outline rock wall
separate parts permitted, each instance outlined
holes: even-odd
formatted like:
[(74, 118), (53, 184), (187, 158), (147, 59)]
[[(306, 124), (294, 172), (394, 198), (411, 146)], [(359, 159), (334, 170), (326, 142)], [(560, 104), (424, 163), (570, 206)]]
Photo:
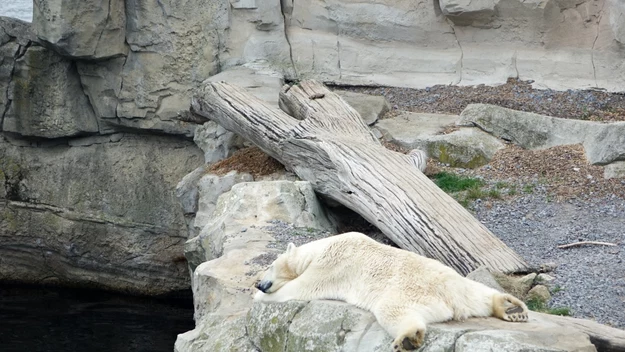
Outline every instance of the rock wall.
[[(183, 247), (188, 235), (185, 219), (175, 194), (175, 185), (188, 173), (204, 163), (203, 153), (191, 140), (195, 124), (158, 117), (152, 120), (134, 116), (123, 123), (117, 112), (123, 88), (123, 68), (128, 50), (125, 43), (125, 19), (123, 2), (111, 1), (108, 18), (98, 2), (69, 2), (61, 6), (52, 2), (35, 2), (37, 12), (34, 17), (48, 16), (46, 23), (32, 26), (18, 20), (0, 18), (0, 215), (0, 281), (43, 283), (102, 288), (141, 294), (158, 295), (190, 288), (190, 282)], [(84, 10), (84, 18), (71, 13), (66, 6)], [(76, 30), (75, 24), (83, 24), (93, 31)]]
[(162, 136), (139, 136), (130, 134), (113, 135), (69, 140), (32, 143), (20, 139), (0, 138), (0, 226), (0, 280), (96, 287), (128, 292), (156, 295), (189, 288), (189, 279), (186, 262), (182, 253), (187, 232), (183, 216), (174, 193), (175, 184), (202, 160), (202, 154), (190, 142)]

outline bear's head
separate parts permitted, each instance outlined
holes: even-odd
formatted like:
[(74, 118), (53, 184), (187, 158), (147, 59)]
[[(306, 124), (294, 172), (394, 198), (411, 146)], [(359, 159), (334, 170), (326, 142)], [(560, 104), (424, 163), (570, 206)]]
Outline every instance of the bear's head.
[(297, 274), (294, 266), (295, 262), (295, 255), (297, 249), (293, 243), (289, 243), (286, 252), (282, 254), (273, 262), (260, 281), (256, 284), (256, 288), (265, 293), (269, 294), (277, 291), (288, 282), (296, 278)]

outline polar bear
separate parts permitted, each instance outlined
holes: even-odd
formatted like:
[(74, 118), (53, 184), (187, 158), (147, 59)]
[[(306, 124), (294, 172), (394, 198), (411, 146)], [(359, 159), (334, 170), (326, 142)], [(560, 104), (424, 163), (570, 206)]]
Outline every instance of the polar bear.
[(256, 286), (259, 290), (254, 297), (255, 301), (270, 302), (283, 302), (291, 300), (312, 300), (323, 299), (340, 300), (372, 312), (381, 326), (395, 339), (392, 345), (393, 351), (415, 350), (423, 344), (427, 323), (447, 321), (451, 319), (462, 320), (471, 317), (495, 316), (506, 321), (517, 322), (528, 321), (528, 311), (526, 305), (520, 300), (462, 276), (451, 268), (435, 260), (379, 243), (360, 233), (351, 232), (311, 242), (298, 247), (290, 243), (286, 251), (275, 260)]

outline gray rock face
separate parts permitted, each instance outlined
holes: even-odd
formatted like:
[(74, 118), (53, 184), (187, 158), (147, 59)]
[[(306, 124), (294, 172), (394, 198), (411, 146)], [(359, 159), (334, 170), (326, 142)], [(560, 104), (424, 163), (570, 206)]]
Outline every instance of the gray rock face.
[(588, 161), (593, 164), (605, 164), (618, 160), (625, 160), (625, 122), (604, 123), (558, 118), (514, 110), (486, 104), (471, 104), (462, 112), (460, 124), (467, 126), (476, 126), (493, 135), (510, 141), (526, 149), (543, 149), (560, 145), (583, 144)]
[[(192, 269), (202, 262), (220, 257), (228, 246), (232, 247), (249, 236), (243, 230), (265, 222), (278, 220), (293, 224), (298, 227), (304, 227), (319, 230), (333, 229), (333, 225), (327, 218), (324, 211), (318, 202), (315, 194), (308, 182), (274, 181), (248, 182), (232, 185), (230, 191), (220, 195), (214, 207), (204, 207), (212, 209), (212, 215), (205, 215), (200, 217), (199, 222), (206, 224), (196, 238), (190, 239), (185, 247), (185, 254)], [(207, 222), (209, 216), (213, 219)], [(212, 179), (205, 180), (210, 183)]]
[(97, 118), (100, 119), (100, 133), (109, 133), (115, 131), (116, 116), (116, 112), (119, 102), (118, 98), (121, 90), (122, 82), (121, 72), (126, 58), (122, 57), (96, 63), (85, 61), (78, 61), (76, 65), (84, 93), (87, 96)]
[(610, 23), (615, 39), (622, 44), (625, 44), (625, 5), (622, 1), (614, 0), (607, 0), (610, 7), (610, 15), (609, 19)]
[(16, 60), (9, 89), (9, 95), (10, 103), (3, 120), (2, 130), (17, 133), (24, 136), (29, 136), (50, 138), (67, 137), (83, 134), (98, 132), (98, 125), (92, 108), (82, 90), (75, 64), (52, 51), (41, 47), (34, 46), (27, 49), (23, 55)]
[(218, 72), (219, 66), (217, 59), (220, 42), (218, 31), (221, 22), (227, 21), (228, 2), (221, 1), (197, 0), (187, 2), (146, 0), (127, 0), (126, 5), (127, 27), (126, 40), (131, 49), (122, 70), (122, 82), (116, 114), (120, 125), (139, 129), (156, 130), (174, 134), (193, 135), (190, 127), (177, 121), (181, 113), (188, 110), (192, 90), (208, 77)]
[(337, 91), (336, 93), (358, 112), (363, 120), (368, 125), (372, 125), (387, 112), (390, 110), (390, 105), (384, 96), (376, 96), (346, 91)]
[(439, 0), (440, 8), (443, 14), (453, 21), (455, 23), (461, 25), (469, 25), (477, 21), (481, 21), (486, 22), (492, 19), (495, 13), (495, 6), (500, 0)]
[(202, 153), (189, 141), (182, 141), (167, 137), (131, 135), (127, 134), (73, 139), (70, 146), (63, 142), (32, 143), (0, 137), (0, 246), (0, 280), (39, 283), (55, 283), (75, 286), (94, 287), (150, 295), (161, 294), (190, 287), (187, 267), (182, 252), (188, 235), (183, 216), (173, 191), (176, 184), (182, 177), (202, 163)]
[(208, 78), (206, 82), (217, 82), (224, 81), (236, 85), (245, 89), (255, 96), (269, 103), (274, 107), (278, 107), (279, 94), (281, 89), (284, 84), (284, 77), (281, 73), (261, 68), (255, 69), (249, 67), (237, 66), (228, 69)]
[(244, 140), (233, 133), (228, 131), (220, 125), (213, 121), (209, 121), (195, 129), (194, 141), (204, 152), (205, 163), (211, 164), (224, 159), (232, 155), (235, 151), (244, 147)]
[(125, 44), (126, 24), (125, 4), (123, 0), (111, 0), (107, 1), (93, 0), (34, 0), (33, 5), (33, 27), (38, 37), (61, 55), (74, 58), (95, 59), (100, 59), (124, 55), (128, 52)]

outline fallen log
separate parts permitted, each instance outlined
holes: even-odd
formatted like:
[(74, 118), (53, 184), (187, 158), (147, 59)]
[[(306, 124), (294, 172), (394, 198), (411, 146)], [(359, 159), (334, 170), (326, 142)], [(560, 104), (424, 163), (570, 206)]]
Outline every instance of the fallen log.
[(240, 88), (223, 82), (206, 84), (197, 91), (192, 100), (191, 112), (215, 121), (227, 129), (250, 141), (292, 170), (302, 179), (311, 182), (316, 192), (332, 199), (359, 213), (400, 247), (441, 261), (465, 275), (482, 265), (492, 270), (505, 273), (527, 270), (528, 266), (521, 257), (508, 247), (451, 197), (441, 190), (418, 169), (424, 166), (418, 151), (411, 156), (388, 150), (373, 136), (356, 111), (335, 94), (318, 82), (306, 81), (294, 86), (285, 86), (280, 94), (280, 107), (292, 115), (271, 107)]

